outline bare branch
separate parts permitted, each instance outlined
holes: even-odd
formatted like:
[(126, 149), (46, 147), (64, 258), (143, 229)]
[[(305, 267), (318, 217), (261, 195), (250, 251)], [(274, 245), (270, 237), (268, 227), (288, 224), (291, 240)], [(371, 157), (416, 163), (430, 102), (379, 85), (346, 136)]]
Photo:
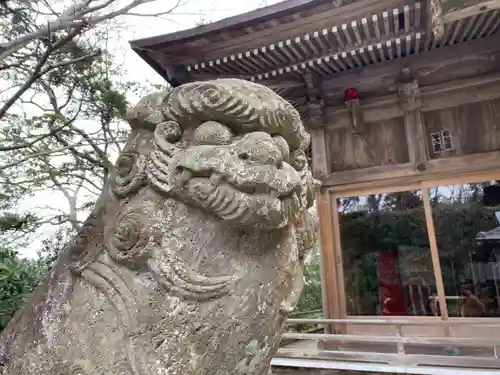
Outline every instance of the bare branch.
[(169, 14), (172, 14), (174, 10), (180, 7), (181, 6), (186, 4), (186, 2), (183, 3), (181, 0), (177, 0), (177, 2), (174, 6), (167, 10), (161, 12), (153, 13), (141, 13), (127, 12), (126, 15), (128, 16), (149, 17), (158, 17)]

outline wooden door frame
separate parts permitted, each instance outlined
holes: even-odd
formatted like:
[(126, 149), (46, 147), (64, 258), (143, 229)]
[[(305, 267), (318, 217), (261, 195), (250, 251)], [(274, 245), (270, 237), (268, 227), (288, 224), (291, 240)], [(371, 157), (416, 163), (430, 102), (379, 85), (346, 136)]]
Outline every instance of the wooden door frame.
[[(495, 171), (469, 173), (460, 175), (446, 176), (446, 172), (440, 178), (417, 181), (411, 183), (399, 184), (390, 183), (372, 188), (365, 187), (359, 188), (332, 189), (333, 191), (327, 188), (318, 194), (319, 201), (317, 205), (320, 222), (321, 244), (321, 262), (324, 317), (334, 319), (343, 319), (347, 318), (344, 278), (344, 271), (342, 265), (342, 257), (339, 218), (337, 203), (339, 197), (375, 194), (413, 190), (422, 190), (424, 201), (424, 211), (426, 215), (427, 232), (429, 237), (433, 267), (441, 310), (441, 319), (446, 321), (449, 317), (444, 294), (444, 288), (432, 213), (429, 198), (429, 188), (439, 186), (487, 181), (500, 180), (500, 169)], [(444, 335), (450, 335), (449, 327), (445, 327)], [(367, 318), (381, 318), (376, 316), (364, 317)]]

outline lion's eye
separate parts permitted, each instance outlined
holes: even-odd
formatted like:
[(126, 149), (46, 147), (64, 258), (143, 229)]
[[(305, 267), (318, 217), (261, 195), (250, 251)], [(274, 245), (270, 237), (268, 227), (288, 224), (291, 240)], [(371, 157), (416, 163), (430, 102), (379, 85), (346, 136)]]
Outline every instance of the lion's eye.
[(249, 159), (249, 154), (246, 152), (240, 152), (242, 153), (238, 153), (240, 154), (238, 155), (240, 159), (245, 160)]
[(203, 123), (195, 130), (194, 137), (195, 143), (198, 145), (226, 145), (231, 143), (233, 139), (233, 134), (231, 130), (226, 126), (218, 122), (214, 121), (208, 121)]

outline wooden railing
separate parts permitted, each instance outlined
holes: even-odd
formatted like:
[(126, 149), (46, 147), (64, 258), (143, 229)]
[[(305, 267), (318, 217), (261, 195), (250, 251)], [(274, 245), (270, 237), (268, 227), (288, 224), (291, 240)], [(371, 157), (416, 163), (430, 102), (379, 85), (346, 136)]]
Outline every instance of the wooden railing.
[(284, 343), (295, 341), (290, 345), (282, 345), (275, 357), (274, 363), (286, 363), (286, 360), (302, 360), (302, 362), (309, 360), (328, 362), (346, 362), (370, 365), (387, 366), (406, 369), (410, 368), (439, 368), (470, 369), (468, 373), (474, 373), (480, 369), (487, 369), (485, 373), (492, 374), (492, 370), (496, 368), (500, 372), (500, 362), (498, 350), (500, 346), (500, 336), (493, 332), (498, 332), (500, 328), (500, 321), (496, 325), (490, 321), (481, 321), (467, 322), (467, 327), (479, 326), (492, 329), (490, 337), (455, 337), (442, 335), (433, 337), (427, 336), (403, 336), (404, 327), (417, 326), (443, 328), (442, 332), (450, 332), (453, 326), (464, 325), (464, 322), (450, 320), (446, 321), (426, 321), (363, 319), (288, 319), (288, 325), (307, 325), (344, 327), (340, 332), (346, 332), (346, 326), (384, 326), (393, 327), (396, 334), (392, 335), (336, 334), (318, 333), (286, 332), (283, 336)]

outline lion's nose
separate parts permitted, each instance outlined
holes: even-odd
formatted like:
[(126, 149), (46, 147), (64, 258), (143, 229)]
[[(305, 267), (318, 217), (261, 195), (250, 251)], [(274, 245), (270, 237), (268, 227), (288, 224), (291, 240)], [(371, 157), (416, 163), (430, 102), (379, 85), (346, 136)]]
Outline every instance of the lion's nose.
[(272, 138), (266, 133), (261, 134), (251, 133), (245, 138), (247, 138), (240, 149), (238, 155), (240, 159), (267, 165), (272, 165), (281, 168), (283, 162), (283, 158), (280, 150), (272, 140)]

